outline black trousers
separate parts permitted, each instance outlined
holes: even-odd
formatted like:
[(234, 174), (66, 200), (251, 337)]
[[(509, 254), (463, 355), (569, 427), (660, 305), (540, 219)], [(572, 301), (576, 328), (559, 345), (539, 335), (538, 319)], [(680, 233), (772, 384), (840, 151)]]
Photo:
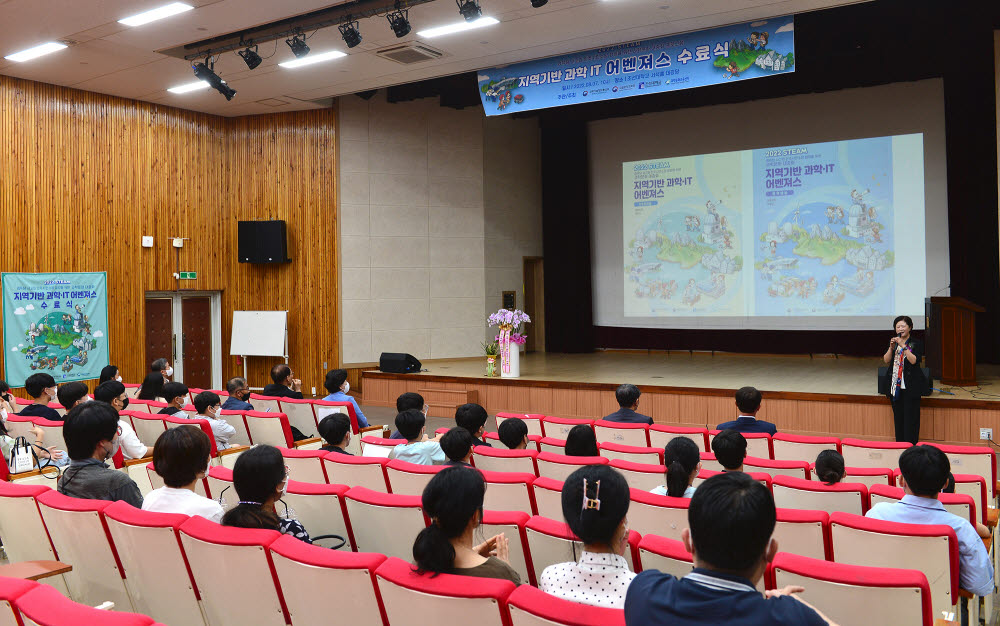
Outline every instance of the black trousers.
[(895, 438), (897, 442), (905, 441), (914, 444), (918, 443), (920, 426), (920, 396), (919, 392), (908, 390), (901, 390), (898, 398), (894, 399), (890, 398), (893, 411), (895, 432)]

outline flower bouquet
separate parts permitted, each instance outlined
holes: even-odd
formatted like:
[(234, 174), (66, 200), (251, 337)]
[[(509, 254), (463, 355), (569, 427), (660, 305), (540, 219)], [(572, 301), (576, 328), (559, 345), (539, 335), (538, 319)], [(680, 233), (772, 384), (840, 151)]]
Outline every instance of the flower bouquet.
[(497, 376), (496, 365), (496, 359), (499, 353), (499, 345), (496, 339), (494, 342), (483, 342), (482, 346), (487, 358), (487, 362), (486, 377), (493, 377)]
[(525, 335), (515, 332), (522, 324), (531, 322), (529, 316), (522, 311), (516, 310), (501, 309), (487, 318), (488, 325), (499, 327), (499, 333), (496, 338), (501, 359), (501, 377), (519, 377), (519, 345), (525, 342)]

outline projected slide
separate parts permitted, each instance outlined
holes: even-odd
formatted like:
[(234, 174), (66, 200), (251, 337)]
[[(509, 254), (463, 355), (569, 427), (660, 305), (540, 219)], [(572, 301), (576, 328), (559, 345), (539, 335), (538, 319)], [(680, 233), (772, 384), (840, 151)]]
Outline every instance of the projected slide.
[[(900, 230), (923, 233), (924, 206), (912, 190), (923, 190), (922, 135), (903, 135), (623, 163), (624, 315), (631, 317), (668, 316), (868, 316), (889, 314), (897, 304), (896, 288), (923, 289), (924, 274), (923, 245), (908, 246), (901, 259), (907, 261), (905, 272), (897, 265), (896, 241)], [(897, 215), (895, 203), (900, 195), (909, 203), (905, 216)], [(897, 219), (919, 220), (919, 229), (898, 226)], [(901, 179), (907, 191), (901, 194), (895, 190)]]

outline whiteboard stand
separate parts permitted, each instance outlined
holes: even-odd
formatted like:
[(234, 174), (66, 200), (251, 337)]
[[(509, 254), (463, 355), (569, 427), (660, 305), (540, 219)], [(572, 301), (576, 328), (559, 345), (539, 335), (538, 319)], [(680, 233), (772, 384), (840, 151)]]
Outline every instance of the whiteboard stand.
[[(234, 311), (231, 338), (231, 355), (238, 355), (243, 359), (244, 379), (247, 380), (248, 371), (247, 361), (250, 356), (281, 356), (287, 365), (289, 359), (288, 350), (287, 311)], [(252, 388), (258, 391), (262, 388)]]

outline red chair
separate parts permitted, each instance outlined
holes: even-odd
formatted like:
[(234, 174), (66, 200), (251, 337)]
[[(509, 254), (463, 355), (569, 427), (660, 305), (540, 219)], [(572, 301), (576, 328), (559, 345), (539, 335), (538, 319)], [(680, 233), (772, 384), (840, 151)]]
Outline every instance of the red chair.
[(530, 473), (538, 475), (537, 457), (539, 453), (535, 450), (527, 449), (514, 450), (476, 446), (474, 450), (473, 460), (476, 468), (487, 471)]
[(679, 436), (684, 436), (693, 440), (699, 448), (701, 452), (711, 452), (708, 436), (708, 429), (704, 428), (696, 428), (675, 426), (659, 424), (654, 424), (648, 427), (649, 445), (652, 447), (664, 448), (668, 444), (670, 440)]
[[(500, 441), (498, 432), (486, 432), (483, 436), (484, 441), (488, 441), (495, 447), (497, 447), (502, 450), (507, 450), (506, 446)], [(528, 435), (528, 449), (537, 450), (538, 448), (538, 442), (543, 438), (539, 435), (529, 434)], [(438, 432), (450, 430), (449, 428), (444, 428), (442, 429), (438, 429)]]
[(503, 412), (496, 413), (496, 422), (497, 430), (499, 430), (499, 424), (506, 419), (513, 418), (518, 418), (525, 422), (528, 429), (529, 436), (534, 435), (540, 437), (545, 436), (542, 425), (542, 421), (545, 416), (541, 414), (526, 414)]
[(868, 490), (865, 485), (857, 483), (838, 483), (830, 486), (814, 481), (779, 475), (773, 478), (773, 490), (775, 505), (780, 508), (785, 508), (828, 511), (828, 513), (843, 512), (863, 515), (869, 508)]
[(281, 398), (276, 396), (267, 396), (251, 393), (249, 402), (253, 406), (255, 411), (266, 412), (280, 412), (280, 402)]
[(406, 443), (404, 440), (378, 437), (374, 436), (364, 436), (361, 440), (361, 450), (362, 456), (380, 458), (388, 458), (389, 455), (396, 446)]
[(535, 511), (537, 515), (551, 519), (558, 520), (563, 519), (563, 515), (561, 499), (561, 494), (564, 482), (545, 477), (538, 477), (533, 482), (533, 491), (535, 506)]
[(318, 429), (318, 423), (322, 421), (326, 416), (337, 412), (346, 413), (350, 419), (352, 432), (355, 436), (361, 433), (353, 403), (349, 402), (318, 400), (311, 400)]
[(385, 468), (389, 461), (389, 459), (347, 455), (335, 452), (328, 452), (322, 457), (325, 471), (329, 482), (333, 484), (343, 484), (355, 487), (364, 487), (368, 489), (385, 493), (389, 492)]
[(635, 561), (636, 573), (644, 570), (653, 569), (681, 578), (690, 573), (693, 567), (693, 555), (687, 551), (680, 540), (670, 539), (654, 535), (645, 535), (640, 540), (636, 549)]
[(791, 553), (817, 559), (828, 560), (832, 558), (830, 535), (829, 514), (825, 511), (778, 508), (776, 525), (772, 536), (778, 542), (778, 551)]
[[(135, 613), (119, 611), (117, 605), (115, 611), (100, 610), (84, 604), (74, 602), (61, 594), (54, 588), (44, 584), (39, 584), (16, 599), (17, 609), (22, 616), (37, 626), (57, 626), (91, 624), (99, 624), (103, 626), (148, 626), (154, 624), (154, 620), (148, 616)], [(5, 587), (7, 579), (0, 579), (4, 582)]]
[(518, 573), (523, 583), (535, 584), (527, 542), (525, 527), (526, 523), (532, 516), (520, 511), (492, 511), (487, 509), (483, 513), (483, 518), (480, 528), (483, 537), (488, 538), (502, 533), (509, 542), (509, 563)]
[(551, 416), (545, 416), (542, 420), (542, 427), (544, 436), (559, 439), (565, 440), (568, 434), (572, 428), (578, 425), (586, 425), (592, 427), (595, 420), (575, 418), (566, 418)]
[(662, 448), (650, 447), (641, 447), (628, 445), (624, 445), (611, 442), (601, 442), (599, 446), (600, 455), (611, 460), (617, 459), (639, 463), (654, 464), (662, 464), (664, 451)]
[(498, 511), (520, 511), (530, 515), (537, 515), (537, 510), (533, 487), (536, 478), (533, 474), (485, 471), (481, 471), (487, 483), (484, 505), (485, 510)]
[(283, 397), (279, 399), (279, 411), (287, 416), (289, 421), (290, 426), (295, 426), (302, 434), (314, 434), (318, 432), (318, 423), (315, 414), (313, 401), (308, 399), (301, 399), (285, 398)]
[(803, 479), (809, 479), (810, 475), (809, 463), (805, 461), (777, 460), (764, 459), (749, 456), (744, 459), (744, 471), (753, 472), (765, 472), (773, 477), (780, 475), (790, 476)]
[(680, 541), (683, 529), (688, 527), (688, 510), (691, 500), (687, 498), (677, 498), (666, 496), (662, 496), (632, 488), (630, 492), (631, 503), (628, 512), (629, 526), (643, 535), (652, 534)]
[(563, 481), (574, 471), (579, 468), (587, 465), (608, 464), (608, 459), (600, 456), (593, 457), (569, 456), (544, 452), (539, 452), (536, 460), (538, 468), (539, 475)]
[(231, 445), (252, 445), (252, 439), (251, 439), (245, 417), (245, 411), (239, 411), (221, 410), (220, 417), (234, 428), (236, 432), (227, 442)]
[(432, 477), (447, 466), (441, 465), (425, 465), (412, 463), (396, 459), (388, 461), (385, 467), (387, 479), (391, 493), (405, 495), (420, 496)]
[(357, 550), (364, 552), (377, 552), (390, 556), (411, 559), (413, 542), (419, 532), (431, 522), (422, 511), (421, 497), (377, 492), (361, 487), (353, 487), (344, 494), (347, 513)]
[(898, 467), (898, 459), (902, 452), (913, 445), (907, 442), (873, 441), (859, 439), (845, 438), (841, 440), (841, 452), (844, 457), (845, 465), (851, 467), (857, 467), (894, 468)]
[(649, 447), (648, 425), (605, 421), (601, 420), (592, 423), (598, 443), (607, 442), (638, 447)]
[[(168, 429), (180, 426), (194, 426), (199, 428), (208, 436), (210, 443), (210, 456), (215, 459), (218, 455), (217, 443), (213, 432), (211, 426), (207, 420), (202, 418), (189, 418), (164, 415), (163, 420)], [(153, 439), (148, 454), (152, 454), (152, 444), (156, 442)]]
[[(762, 472), (745, 472), (753, 479), (759, 482), (770, 491), (773, 491), (772, 480), (772, 475)], [(701, 469), (691, 485), (696, 487), (709, 478), (715, 475), (723, 474), (723, 472)]]
[[(317, 546), (326, 547), (326, 543), (339, 544), (337, 540), (328, 536), (335, 535), (344, 539), (349, 549), (355, 546), (352, 527), (346, 510), (345, 495), (349, 489), (347, 485), (302, 483), (290, 479), (287, 485), (287, 491), (281, 500), (294, 511), (299, 521), (310, 534)], [(276, 505), (279, 514), (283, 513), (282, 503)], [(317, 537), (323, 537), (317, 542)]]
[(835, 437), (794, 435), (783, 433), (778, 433), (771, 437), (772, 444), (773, 460), (785, 460), (814, 462), (819, 453), (827, 449), (834, 449), (839, 453), (841, 449), (841, 443), (839, 438)]
[(543, 624), (550, 624), (562, 626), (625, 626), (624, 610), (585, 605), (553, 596), (529, 585), (521, 585), (511, 593), (507, 600), (507, 606), (510, 612), (511, 626), (539, 626)]
[(718, 461), (713, 453), (701, 453), (700, 456), (702, 468), (706, 470), (721, 472), (727, 469)]
[(323, 460), (327, 454), (339, 454), (331, 453), (321, 450), (304, 450), (278, 447), (283, 457), (291, 479), (301, 483), (324, 484), (329, 482)]
[[(747, 455), (759, 458), (774, 458), (771, 436), (765, 433), (741, 433), (747, 441)], [(709, 444), (714, 438), (721, 430), (714, 429), (709, 431)], [(709, 451), (711, 450), (710, 444)]]
[(624, 475), (631, 489), (649, 491), (665, 483), (666, 466), (662, 465), (639, 463), (618, 459), (610, 459), (609, 465)]
[[(938, 493), (938, 499), (948, 511), (970, 521), (973, 526), (981, 519), (978, 515), (975, 500), (969, 494), (953, 493)], [(902, 488), (885, 485), (873, 485), (869, 491), (871, 506), (884, 502), (898, 502), (906, 495)]]
[(36, 581), (14, 578), (0, 577), (0, 624), (7, 626), (23, 626), (20, 613), (17, 608), (17, 600), (28, 592), (40, 585)]
[[(895, 486), (895, 475), (892, 469), (888, 468), (856, 467), (845, 467), (845, 474), (841, 482), (866, 484), (869, 488), (874, 485), (880, 485)], [(822, 482), (822, 481), (815, 473), (815, 463), (810, 465), (811, 479)]]
[(991, 448), (983, 446), (960, 446), (946, 445), (929, 442), (921, 442), (920, 445), (932, 445), (943, 451), (948, 457), (953, 473), (980, 475), (988, 484), (992, 498), (997, 498), (997, 476), (996, 457)]
[(987, 489), (985, 481), (981, 476), (972, 474), (953, 474), (955, 481), (955, 494), (965, 494), (971, 496), (981, 511), (981, 523), (988, 526), (995, 526), (997, 523), (997, 510), (989, 507), (989, 502), (987, 498)]
[(287, 416), (281, 413), (254, 411), (246, 411), (244, 415), (251, 441), (256, 444), (266, 444), (278, 447), (294, 448), (294, 441)]
[(553, 437), (542, 437), (536, 444), (539, 452), (546, 452), (554, 454), (564, 454), (565, 448), (566, 440)]

